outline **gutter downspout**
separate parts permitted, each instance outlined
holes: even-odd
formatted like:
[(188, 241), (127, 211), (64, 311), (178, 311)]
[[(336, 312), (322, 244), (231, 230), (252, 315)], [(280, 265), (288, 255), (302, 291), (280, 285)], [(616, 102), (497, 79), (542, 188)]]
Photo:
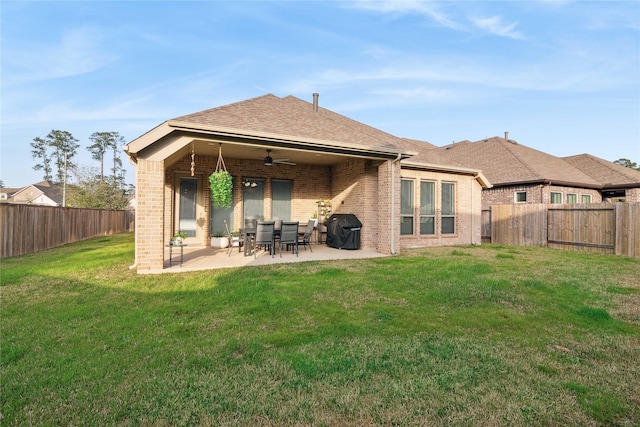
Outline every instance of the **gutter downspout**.
[(391, 185), (390, 222), (390, 251), (391, 255), (397, 255), (395, 248), (395, 232), (394, 234), (395, 226), (394, 212), (395, 210), (395, 165), (401, 158), (400, 152), (392, 162), (391, 177)]

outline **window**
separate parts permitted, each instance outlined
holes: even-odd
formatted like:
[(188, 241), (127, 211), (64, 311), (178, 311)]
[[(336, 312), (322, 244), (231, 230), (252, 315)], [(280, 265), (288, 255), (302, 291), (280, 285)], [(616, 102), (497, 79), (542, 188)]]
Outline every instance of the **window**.
[(401, 180), (401, 231), (400, 235), (413, 235), (414, 215), (414, 184), (413, 180)]
[(517, 191), (515, 194), (515, 203), (526, 203), (527, 201), (527, 192), (525, 191)]
[(252, 221), (264, 221), (264, 206), (265, 184), (265, 180), (260, 178), (243, 178), (243, 183), (242, 187), (243, 193), (243, 215), (244, 223), (249, 220)]
[(287, 221), (291, 221), (291, 214), (292, 182), (291, 180), (279, 180), (273, 179), (271, 183), (272, 193), (272, 218)]
[(551, 192), (551, 203), (554, 204), (561, 204), (562, 202), (562, 193), (560, 192)]
[(435, 182), (425, 181), (420, 181), (420, 235), (435, 235)]
[(581, 197), (581, 203), (591, 203), (592, 200), (592, 196), (588, 194), (583, 194)]
[(442, 183), (441, 202), (441, 230), (442, 234), (455, 234), (455, 185), (452, 183)]
[(568, 193), (567, 196), (567, 203), (572, 204), (576, 204), (577, 202), (577, 194), (573, 193)]

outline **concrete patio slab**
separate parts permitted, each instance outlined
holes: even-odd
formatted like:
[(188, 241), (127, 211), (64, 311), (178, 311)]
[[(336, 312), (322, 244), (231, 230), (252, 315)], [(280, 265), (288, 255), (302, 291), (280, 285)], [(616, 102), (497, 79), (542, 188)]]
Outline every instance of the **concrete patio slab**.
[(148, 274), (174, 273), (238, 267), (246, 267), (264, 265), (310, 261), (333, 260), (375, 258), (389, 256), (370, 249), (344, 250), (332, 248), (325, 245), (312, 245), (313, 252), (308, 248), (300, 247), (298, 257), (294, 253), (283, 251), (281, 258), (279, 251), (272, 257), (265, 250), (258, 250), (255, 260), (253, 254), (245, 256), (243, 250), (239, 252), (235, 247), (229, 256), (226, 249), (221, 249), (202, 246), (184, 246), (183, 251), (183, 262), (180, 264), (180, 252), (177, 248), (173, 248), (171, 264), (169, 260), (169, 249), (165, 249), (164, 264), (164, 269), (160, 271), (150, 271)]

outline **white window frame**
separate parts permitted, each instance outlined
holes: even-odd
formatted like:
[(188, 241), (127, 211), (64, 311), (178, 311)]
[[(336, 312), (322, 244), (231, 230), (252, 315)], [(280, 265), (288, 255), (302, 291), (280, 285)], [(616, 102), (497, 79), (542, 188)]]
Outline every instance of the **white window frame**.
[[(527, 203), (527, 195), (528, 197), (527, 191), (516, 191), (514, 194), (514, 203), (519, 204), (523, 204)], [(524, 194), (524, 201), (519, 201), (517, 196), (522, 194)]]
[[(564, 196), (562, 192), (555, 191), (551, 191), (550, 194), (550, 203), (553, 204), (562, 204), (563, 202), (563, 196)], [(559, 202), (553, 201), (555, 193), (560, 195), (560, 200)]]
[[(567, 196), (567, 203), (572, 204), (577, 204), (578, 202), (578, 194), (576, 193), (567, 193), (566, 198)], [(575, 201), (570, 201), (570, 197), (573, 196), (575, 197)]]
[[(581, 203), (586, 204), (592, 203), (592, 195), (590, 194), (582, 194), (581, 197)], [(587, 201), (585, 201), (585, 198), (589, 200)]]

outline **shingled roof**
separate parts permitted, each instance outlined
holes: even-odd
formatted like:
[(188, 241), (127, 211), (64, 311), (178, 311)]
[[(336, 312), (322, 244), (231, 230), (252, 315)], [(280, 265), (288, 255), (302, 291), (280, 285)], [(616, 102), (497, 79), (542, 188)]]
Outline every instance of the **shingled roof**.
[(494, 137), (474, 142), (464, 141), (435, 149), (446, 157), (463, 165), (480, 169), (494, 186), (523, 184), (528, 183), (543, 183), (573, 186), (587, 188), (601, 188), (603, 184), (562, 159), (546, 153), (527, 147), (516, 142), (499, 137)]
[(352, 144), (359, 144), (377, 148), (398, 148), (399, 138), (377, 129), (318, 106), (316, 111), (313, 104), (292, 96), (281, 98), (271, 94), (262, 96), (231, 104), (183, 116), (170, 120), (201, 125), (221, 126), (233, 129), (273, 134), (296, 138), (307, 138)]
[(572, 165), (602, 184), (603, 188), (636, 187), (640, 187), (640, 171), (619, 165), (615, 163), (587, 154), (582, 154), (563, 158), (566, 162)]

